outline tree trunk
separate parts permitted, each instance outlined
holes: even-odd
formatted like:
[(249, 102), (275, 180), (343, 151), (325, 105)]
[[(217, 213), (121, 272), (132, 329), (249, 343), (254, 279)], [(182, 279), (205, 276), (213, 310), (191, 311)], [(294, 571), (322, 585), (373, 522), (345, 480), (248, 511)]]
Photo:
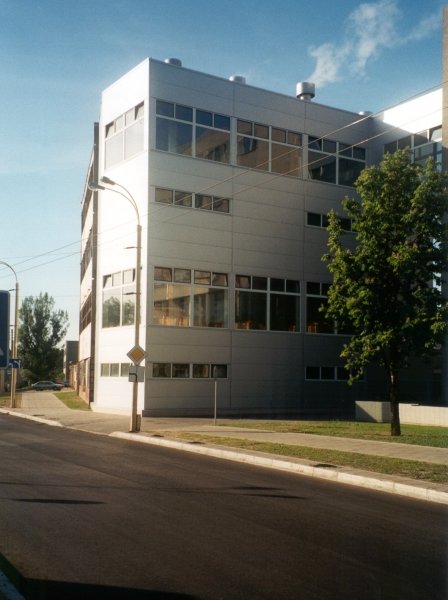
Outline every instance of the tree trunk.
[(389, 398), (390, 402), (391, 424), (391, 436), (401, 436), (401, 428), (399, 410), (399, 400), (398, 377), (398, 370), (391, 370), (390, 377), (390, 383)]

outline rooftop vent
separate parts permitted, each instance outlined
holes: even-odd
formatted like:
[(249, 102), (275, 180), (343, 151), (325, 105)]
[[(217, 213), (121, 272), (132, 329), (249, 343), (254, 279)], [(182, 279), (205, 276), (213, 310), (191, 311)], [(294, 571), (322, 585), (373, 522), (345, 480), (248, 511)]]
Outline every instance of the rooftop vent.
[(229, 80), (235, 83), (244, 84), (246, 84), (246, 79), (244, 76), (238, 75), (233, 75), (229, 77)]
[(167, 64), (173, 65), (175, 66), (182, 67), (182, 61), (178, 58), (166, 58), (164, 62)]
[(315, 97), (315, 84), (311, 82), (298, 82), (296, 88), (296, 97), (303, 101), (309, 101)]
[(373, 114), (373, 112), (371, 111), (360, 111), (358, 114), (361, 116), (366, 116), (364, 117), (372, 116)]

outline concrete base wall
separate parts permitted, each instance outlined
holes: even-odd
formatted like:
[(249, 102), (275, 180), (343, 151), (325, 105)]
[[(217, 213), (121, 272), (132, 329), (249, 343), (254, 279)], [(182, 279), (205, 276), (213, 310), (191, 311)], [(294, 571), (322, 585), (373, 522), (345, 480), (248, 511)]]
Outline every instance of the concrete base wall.
[[(442, 426), (448, 427), (448, 407), (442, 407), (426, 406), (407, 404), (400, 404), (400, 420), (402, 424), (412, 424)], [(356, 406), (355, 418), (357, 421), (378, 422), (390, 422), (390, 408), (388, 402), (357, 401)]]

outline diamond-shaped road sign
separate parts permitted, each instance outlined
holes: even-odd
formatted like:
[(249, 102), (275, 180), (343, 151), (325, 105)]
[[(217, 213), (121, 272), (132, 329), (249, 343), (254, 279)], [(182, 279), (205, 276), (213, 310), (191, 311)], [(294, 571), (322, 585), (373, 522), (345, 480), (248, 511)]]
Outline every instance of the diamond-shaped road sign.
[(127, 355), (133, 362), (135, 366), (139, 365), (146, 357), (146, 353), (144, 349), (140, 346), (136, 344), (127, 354)]

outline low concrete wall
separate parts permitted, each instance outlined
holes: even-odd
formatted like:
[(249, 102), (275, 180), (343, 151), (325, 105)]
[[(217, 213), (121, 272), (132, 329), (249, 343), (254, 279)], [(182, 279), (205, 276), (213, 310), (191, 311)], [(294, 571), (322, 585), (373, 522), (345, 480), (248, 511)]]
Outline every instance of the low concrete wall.
[[(402, 424), (413, 424), (443, 426), (448, 427), (448, 407), (440, 407), (406, 404), (400, 404), (400, 420)], [(390, 422), (390, 408), (388, 402), (361, 401), (357, 401), (355, 417), (356, 421), (379, 422)]]

